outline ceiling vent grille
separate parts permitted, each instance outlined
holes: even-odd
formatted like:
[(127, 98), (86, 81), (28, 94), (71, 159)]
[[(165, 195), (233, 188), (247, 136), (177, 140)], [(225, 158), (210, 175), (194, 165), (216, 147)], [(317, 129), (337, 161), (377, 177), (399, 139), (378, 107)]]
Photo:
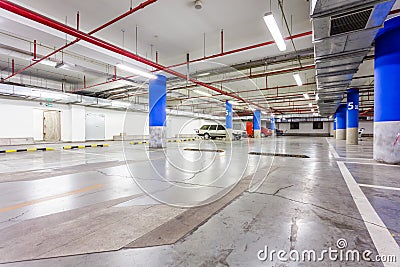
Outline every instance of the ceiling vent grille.
[(367, 9), (359, 10), (355, 12), (344, 14), (338, 15), (340, 16), (331, 17), (331, 26), (330, 35), (332, 36), (340, 34), (354, 31), (359, 30), (366, 28), (368, 22), (373, 9), (369, 8)]

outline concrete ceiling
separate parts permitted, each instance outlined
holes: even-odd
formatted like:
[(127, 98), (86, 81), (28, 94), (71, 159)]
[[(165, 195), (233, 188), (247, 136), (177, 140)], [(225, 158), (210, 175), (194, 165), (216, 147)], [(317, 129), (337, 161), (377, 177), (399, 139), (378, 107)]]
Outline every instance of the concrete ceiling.
[[(138, 54), (151, 60), (155, 60), (155, 51), (159, 52), (159, 63), (166, 66), (182, 63), (186, 61), (186, 53), (190, 53), (190, 58), (195, 59), (207, 56), (221, 53), (221, 29), (224, 29), (224, 52), (273, 40), (265, 26), (262, 17), (265, 12), (270, 11), (270, 1), (260, 0), (245, 1), (241, 0), (203, 0), (203, 10), (195, 10), (192, 0), (159, 0), (100, 32), (94, 36), (131, 51), (136, 52), (136, 26), (138, 30)], [(64, 70), (38, 64), (22, 75), (17, 76), (12, 82), (32, 84), (32, 76), (39, 77), (36, 85), (43, 85), (44, 80), (67, 81), (69, 89), (75, 91), (83, 88), (84, 75), (88, 86), (105, 82), (113, 72), (113, 65), (122, 61), (152, 70), (144, 65), (81, 41), (81, 42), (65, 50), (64, 54), (58, 53), (53, 59), (59, 61), (63, 55), (65, 61), (76, 66), (76, 69)], [(243, 81), (236, 81), (213, 85), (231, 92), (236, 92), (277, 87), (285, 87), (278, 90), (278, 96), (274, 100), (272, 90), (262, 90), (238, 94), (242, 97), (256, 100), (265, 107), (274, 107), (286, 114), (303, 112), (310, 113), (309, 102), (301, 99), (304, 92), (309, 92), (312, 97), (315, 90), (314, 81), (315, 70), (309, 69), (301, 72), (303, 82), (311, 85), (300, 87), (289, 86), (295, 84), (291, 72), (280, 75), (275, 75), (268, 78), (268, 85), (264, 76)], [(65, 22), (72, 27), (76, 27), (76, 12), (80, 12), (80, 29), (86, 33), (129, 10), (131, 4), (130, 0), (116, 1), (84, 1), (38, 0), (32, 1), (20, 0), (12, 2), (23, 6), (61, 22)], [(0, 36), (3, 44), (32, 53), (32, 41), (38, 40), (38, 54), (45, 55), (65, 44), (66, 40), (70, 41), (74, 39), (47, 27), (0, 9)], [(195, 73), (284, 54), (291, 53), (295, 50), (291, 42), (287, 40), (288, 50), (281, 53), (274, 44), (190, 65), (190, 73)], [(311, 23), (309, 17), (309, 2), (305, 0), (285, 1), (282, 2), (292, 35), (311, 31)], [(29, 65), (30, 61), (3, 51), (0, 55), (0, 68), (3, 79), (9, 73), (11, 59), (15, 59), (16, 69)], [(198, 95), (192, 92), (196, 87), (176, 91), (168, 97), (170, 106), (174, 106), (178, 103), (185, 102), (188, 95), (195, 102), (201, 103), (202, 99), (198, 100)], [(274, 65), (264, 66), (252, 69), (252, 75), (284, 69), (298, 67), (297, 61), (293, 60)], [(249, 75), (251, 70), (243, 70), (209, 77), (198, 77), (201, 81), (209, 82), (230, 77)], [(112, 83), (89, 88), (82, 92), (90, 94), (127, 86), (116, 83)], [(297, 51), (312, 48), (311, 35), (293, 40)], [(285, 37), (289, 35), (281, 17), (277, 1), (272, 1), (271, 8), (278, 20)], [(223, 111), (223, 105), (217, 108), (215, 104), (198, 105), (200, 111), (217, 113)], [(371, 61), (363, 64), (358, 74), (362, 76), (372, 75)], [(186, 81), (176, 81), (168, 87), (186, 85)], [(357, 85), (371, 84), (370, 80), (359, 79)], [(186, 73), (186, 66), (173, 68), (182, 73)], [(216, 96), (217, 101), (223, 101), (230, 98), (220, 96)], [(303, 60), (302, 65), (312, 64), (312, 60)], [(134, 0), (131, 6), (136, 6), (142, 2)], [(182, 101), (174, 102), (181, 93)], [(142, 101), (146, 101), (146, 95), (141, 93)], [(142, 89), (146, 93), (146, 85)], [(61, 89), (56, 86), (52, 89)], [(124, 30), (124, 43), (122, 30)], [(398, 2), (394, 8), (398, 8)]]

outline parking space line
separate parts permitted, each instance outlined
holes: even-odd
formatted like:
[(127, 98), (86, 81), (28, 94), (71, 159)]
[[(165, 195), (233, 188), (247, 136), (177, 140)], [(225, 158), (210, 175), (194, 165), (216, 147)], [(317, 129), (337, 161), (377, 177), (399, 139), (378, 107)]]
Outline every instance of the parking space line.
[(24, 202), (10, 206), (2, 208), (0, 208), (0, 213), (6, 212), (22, 208), (27, 206), (31, 206), (40, 203), (64, 197), (82, 193), (85, 192), (97, 189), (103, 187), (103, 185), (102, 184), (98, 184), (93, 186), (92, 186), (72, 191), (47, 197), (37, 199), (29, 201)]
[(393, 187), (381, 186), (376, 185), (364, 184), (359, 184), (359, 186), (364, 187), (371, 188), (382, 189), (387, 190), (391, 190), (400, 191), (400, 188)]
[[(343, 162), (337, 162), (338, 166), (347, 185), (353, 199), (364, 222), (369, 233), (377, 250), (380, 255), (395, 255), (400, 260), (400, 249), (398, 245), (385, 225), (374, 209), (348, 169)], [(397, 266), (396, 264), (390, 263), (382, 263), (386, 266)]]

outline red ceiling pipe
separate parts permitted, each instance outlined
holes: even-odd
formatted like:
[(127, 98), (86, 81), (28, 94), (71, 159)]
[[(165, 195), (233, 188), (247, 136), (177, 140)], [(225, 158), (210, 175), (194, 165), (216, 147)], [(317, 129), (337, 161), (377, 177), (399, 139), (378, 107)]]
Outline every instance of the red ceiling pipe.
[[(270, 41), (266, 42), (237, 49), (226, 52), (222, 54), (218, 54), (193, 60), (189, 61), (189, 63), (199, 62), (202, 61), (214, 58), (221, 57), (248, 50), (249, 50), (273, 44), (276, 43), (273, 41)], [(311, 30), (310, 32), (306, 32), (295, 35), (291, 35), (293, 36), (291, 37), (284, 38), (287, 40), (299, 38), (310, 35), (312, 34)], [(107, 84), (114, 82), (115, 81), (108, 81), (106, 82), (97, 84), (87, 87), (91, 88)], [(186, 62), (182, 63), (181, 63), (169, 66), (166, 68), (171, 68), (179, 66), (185, 65), (188, 63)], [(130, 79), (128, 78), (133, 78), (136, 76), (128, 76), (124, 78)], [(75, 91), (79, 91), (84, 89), (79, 89)]]
[(400, 13), (400, 9), (398, 9), (390, 11), (389, 15)]
[[(299, 67), (268, 72), (264, 73), (256, 74), (250, 76), (246, 76), (248, 75), (238, 77), (225, 79), (209, 82), (206, 84), (222, 83), (238, 81), (247, 79), (251, 79), (260, 78), (266, 76), (271, 76), (294, 72), (305, 70), (314, 69), (316, 65), (309, 65), (307, 66)], [(185, 86), (177, 87), (169, 89), (171, 91), (184, 89), (196, 87), (196, 85), (193, 85), (189, 86)]]
[[(193, 63), (207, 60), (216, 58), (233, 54), (249, 50), (266, 46), (271, 45), (275, 43), (274, 41), (269, 41), (265, 42), (249, 46), (237, 49), (232, 50), (222, 53), (216, 54), (209, 56), (196, 59), (190, 61), (189, 63)], [(290, 37), (285, 38), (285, 40), (290, 40), (312, 35), (312, 31), (308, 31), (295, 35), (293, 35)], [(170, 66), (168, 67), (171, 68), (181, 66), (186, 64), (186, 62), (182, 63), (181, 63)]]
[[(238, 94), (252, 92), (267, 91), (272, 90), (276, 90), (276, 87), (272, 87), (270, 88), (263, 88), (257, 89), (247, 90), (236, 92)], [(290, 88), (294, 87), (298, 87), (298, 85), (297, 84), (294, 84), (290, 85), (278, 86), (279, 89)], [(169, 99), (169, 101), (174, 101), (187, 100), (188, 98), (176, 98), (172, 99)], [(149, 93), (147, 92), (141, 92), (143, 93), (138, 93), (133, 95), (133, 96), (137, 96), (146, 95)], [(204, 96), (193, 96), (189, 99), (193, 99), (204, 98)], [(304, 86), (313, 85), (317, 84), (314, 82), (310, 82), (312, 83), (306, 83), (302, 85)], [(221, 94), (213, 94), (212, 96), (214, 97), (223, 95)], [(181, 89), (185, 89), (187, 88), (183, 88)]]
[(34, 42), (33, 46), (34, 46), (33, 60), (36, 60), (37, 58), (37, 42), (35, 39)]
[[(276, 90), (277, 87), (273, 87), (271, 88), (263, 88), (251, 90), (246, 90), (237, 92), (238, 94), (251, 92), (255, 92), (272, 90)], [(296, 84), (292, 85), (278, 86), (279, 90), (280, 89), (295, 87), (299, 87), (297, 86), (299, 85)], [(177, 98), (173, 99), (170, 99), (170, 101), (182, 100), (186, 100), (189, 98)], [(317, 83), (313, 82), (311, 83), (307, 83), (303, 84), (303, 86), (314, 85)], [(203, 97), (201, 96), (193, 97), (192, 95), (191, 99), (204, 98), (204, 95)], [(221, 94), (214, 94), (212, 95), (213, 97), (217, 96), (221, 96)], [(144, 95), (148, 93), (146, 92), (142, 93), (139, 95)], [(266, 96), (268, 96), (267, 94)]]
[(77, 26), (76, 27), (79, 32), (80, 24), (80, 14), (78, 10), (77, 15)]
[[(115, 23), (120, 20), (149, 5), (154, 3), (159, 0), (149, 0), (145, 2), (132, 9), (131, 9), (127, 12), (101, 26), (88, 33), (88, 35), (91, 35)], [(27, 66), (23, 68), (17, 72), (5, 78), (4, 77), (4, 81), (9, 79), (15, 76), (32, 67), (37, 64), (43, 60), (44, 60), (67, 48), (80, 41), (81, 39), (77, 38), (77, 39), (70, 43), (63, 46), (58, 49)], [(4, 2), (9, 2), (7, 1), (1, 0), (0, 3), (1, 6)]]
[(12, 74), (14, 74), (15, 70), (15, 61), (16, 60), (12, 59)]
[[(98, 38), (94, 37), (65, 25), (54, 20), (39, 14), (28, 9), (10, 2), (6, 0), (0, 0), (0, 7), (13, 13), (19, 15), (55, 29), (105, 49), (127, 57), (147, 65), (175, 76), (184, 79), (188, 78), (184, 74), (171, 70), (163, 66), (152, 61), (146, 59), (114, 45), (104, 41)], [(237, 99), (241, 101), (246, 102), (262, 109), (266, 108), (257, 104), (246, 101), (242, 98), (236, 96), (212, 86), (194, 79), (190, 77), (189, 81), (198, 85), (220, 93)]]
[(159, 53), (160, 52), (156, 51), (156, 62), (158, 65), (159, 61)]
[(225, 53), (224, 52), (224, 31), (222, 28), (221, 33), (221, 54)]

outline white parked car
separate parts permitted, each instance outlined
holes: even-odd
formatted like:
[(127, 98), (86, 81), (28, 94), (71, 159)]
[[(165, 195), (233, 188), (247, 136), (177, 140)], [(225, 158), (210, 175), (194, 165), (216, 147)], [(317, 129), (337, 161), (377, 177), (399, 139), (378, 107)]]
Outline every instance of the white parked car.
[[(207, 139), (225, 138), (227, 134), (225, 127), (226, 126), (214, 124), (216, 125), (203, 125), (200, 129), (196, 131), (199, 136), (204, 137), (204, 139), (209, 140)], [(239, 132), (234, 131), (233, 134), (234, 138), (238, 140), (239, 139), (241, 138), (241, 133)]]

